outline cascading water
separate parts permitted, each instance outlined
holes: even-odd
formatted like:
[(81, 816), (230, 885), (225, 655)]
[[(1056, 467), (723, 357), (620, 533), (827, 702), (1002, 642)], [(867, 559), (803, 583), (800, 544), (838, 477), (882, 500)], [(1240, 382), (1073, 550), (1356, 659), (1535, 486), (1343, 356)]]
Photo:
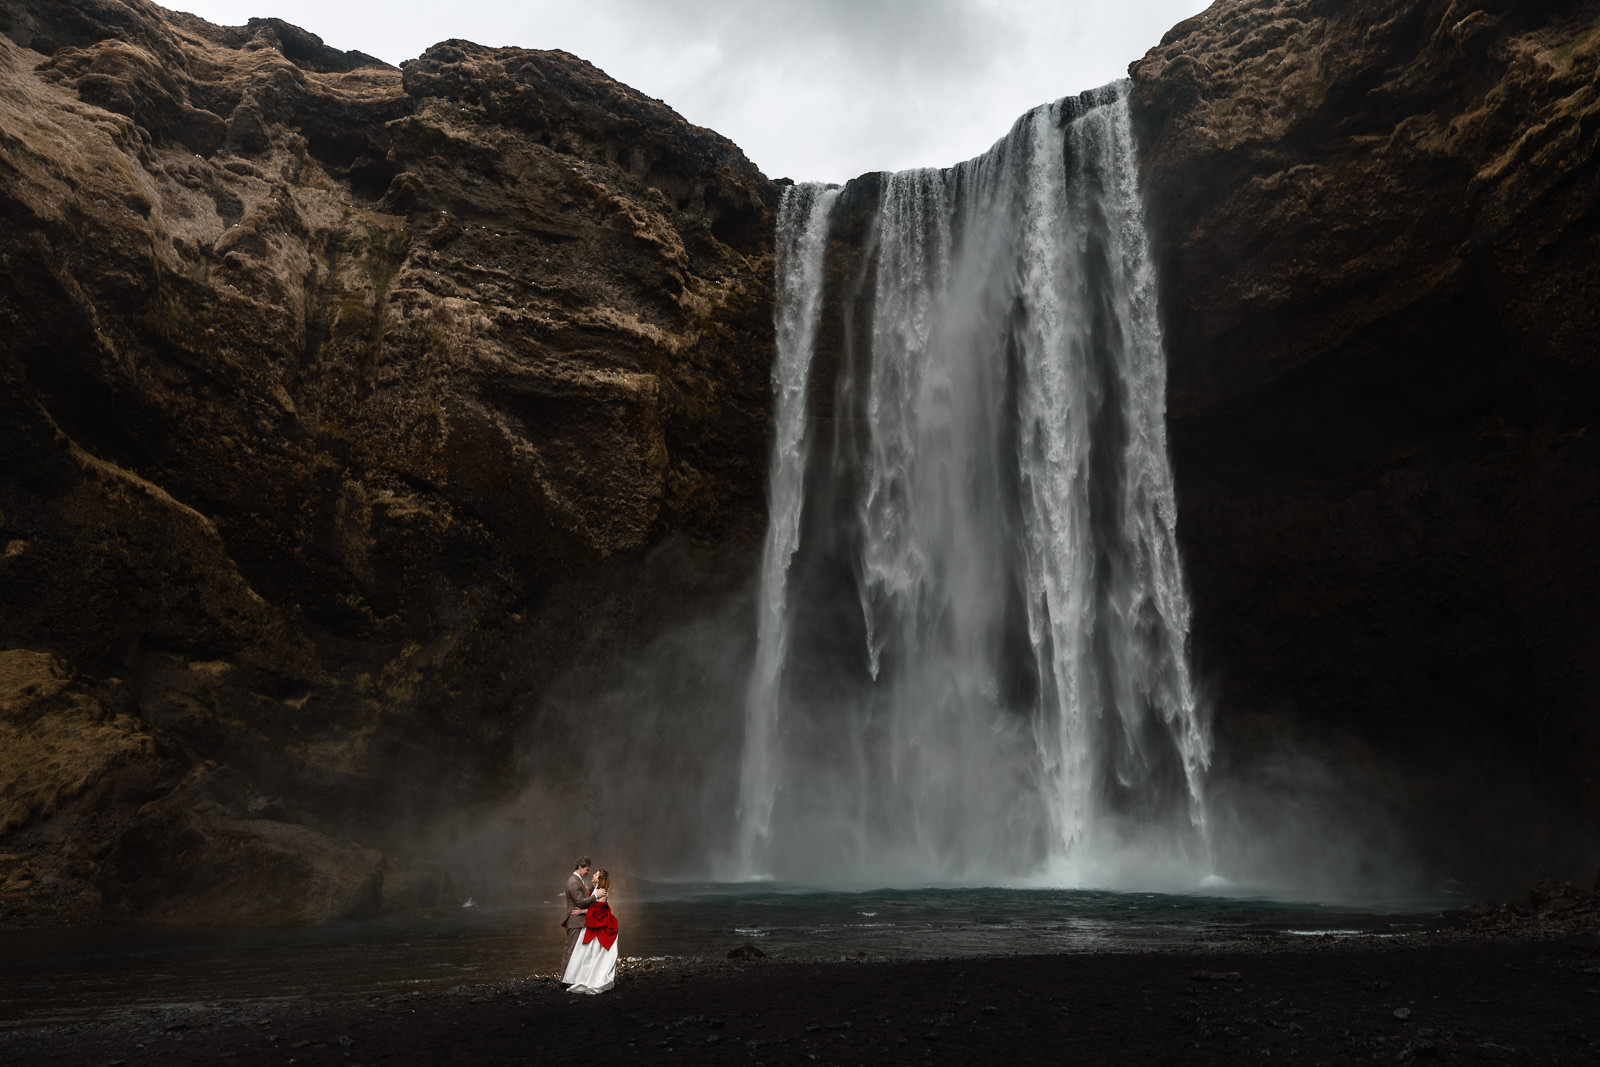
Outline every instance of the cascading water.
[(776, 401), (776, 431), (770, 465), (770, 518), (762, 565), (758, 648), (747, 694), (746, 728), (740, 798), (741, 861), (746, 866), (754, 860), (756, 847), (767, 840), (777, 781), (778, 739), (773, 735), (777, 722), (778, 688), (788, 649), (787, 576), (790, 562), (798, 544), (808, 440), (805, 401), (821, 297), (823, 260), (829, 214), (839, 191), (812, 184), (787, 188), (779, 210), (776, 246), (778, 286), (776, 333), (778, 356), (773, 372)]
[[(1130, 855), (1199, 875), (1206, 866), (1202, 782), (1211, 746), (1185, 660), (1189, 611), (1175, 543), (1175, 505), (1165, 437), (1165, 369), (1124, 85), (1031, 111), (987, 155), (952, 168), (877, 176), (877, 216), (858, 251), (861, 269), (827, 272), (830, 216), (866, 189), (791, 188), (778, 225), (777, 435), (771, 469), (771, 524), (763, 567), (757, 658), (748, 690), (739, 818), (741, 873), (826, 881), (953, 882), (1032, 876), (1064, 883), (1124, 881)], [(820, 329), (831, 326), (833, 398), (821, 397), (812, 365)], [(807, 434), (807, 423), (831, 424), (832, 434)]]

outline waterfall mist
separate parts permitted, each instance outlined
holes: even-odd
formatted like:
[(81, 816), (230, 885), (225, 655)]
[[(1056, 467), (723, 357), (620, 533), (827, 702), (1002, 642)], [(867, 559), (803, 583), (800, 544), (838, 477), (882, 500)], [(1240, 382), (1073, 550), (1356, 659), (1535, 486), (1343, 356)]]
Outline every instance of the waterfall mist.
[[(790, 188), (780, 216), (777, 403), (769, 530), (758, 598), (758, 648), (746, 700), (734, 874), (800, 879), (935, 882), (1036, 878), (1059, 883), (1194, 885), (1209, 868), (1203, 785), (1211, 744), (1185, 656), (1189, 614), (1175, 542), (1175, 508), (1164, 430), (1165, 367), (1124, 86), (1116, 85), (1031, 111), (988, 154), (956, 167), (877, 176), (879, 204), (856, 275), (830, 278), (824, 267), (831, 214), (852, 189)], [(838, 341), (831, 398), (813, 364), (821, 331)], [(825, 302), (840, 321), (818, 326)]]
[(866, 175), (842, 188), (800, 184), (787, 188), (777, 220), (774, 397), (768, 528), (759, 556), (668, 542), (632, 562), (573, 577), (547, 599), (568, 607), (534, 625), (585, 634), (583, 648), (517, 712), (528, 725), (515, 757), (522, 795), (444, 827), (423, 852), (442, 856), (464, 886), (547, 886), (581, 852), (618, 871), (653, 879), (776, 880), (813, 886), (1028, 885), (1238, 893), (1355, 901), (1397, 890), (1420, 874), (1409, 835), (1392, 821), (1413, 787), (1353, 742), (1293, 733), (1289, 716), (1231, 714), (1216, 742), (1187, 654), (1191, 615), (1176, 542), (1176, 507), (1166, 439), (1165, 360), (1124, 85), (1114, 85), (1031, 111), (986, 155), (949, 169)]

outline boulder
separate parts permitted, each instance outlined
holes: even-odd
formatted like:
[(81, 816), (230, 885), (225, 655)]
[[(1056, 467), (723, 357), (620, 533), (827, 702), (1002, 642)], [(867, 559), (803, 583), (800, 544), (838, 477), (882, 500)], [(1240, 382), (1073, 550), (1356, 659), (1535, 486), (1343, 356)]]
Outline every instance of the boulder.
[(165, 809), (153, 811), (117, 840), (99, 877), (107, 920), (192, 924), (297, 924), (378, 915), (382, 891), (382, 854), (376, 850), (332, 838), (308, 827), (261, 819), (242, 819), (196, 811)]

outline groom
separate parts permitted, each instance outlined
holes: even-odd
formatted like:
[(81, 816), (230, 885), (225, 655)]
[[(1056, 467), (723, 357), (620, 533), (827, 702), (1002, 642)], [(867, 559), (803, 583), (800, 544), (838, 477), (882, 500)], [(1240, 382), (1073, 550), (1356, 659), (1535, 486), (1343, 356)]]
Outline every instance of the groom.
[(567, 965), (578, 940), (584, 929), (586, 909), (596, 901), (587, 880), (590, 870), (591, 861), (589, 856), (581, 856), (576, 862), (573, 871), (566, 881), (564, 897), (565, 912), (562, 924), (566, 931), (566, 944), (562, 962), (561, 974), (565, 976)]

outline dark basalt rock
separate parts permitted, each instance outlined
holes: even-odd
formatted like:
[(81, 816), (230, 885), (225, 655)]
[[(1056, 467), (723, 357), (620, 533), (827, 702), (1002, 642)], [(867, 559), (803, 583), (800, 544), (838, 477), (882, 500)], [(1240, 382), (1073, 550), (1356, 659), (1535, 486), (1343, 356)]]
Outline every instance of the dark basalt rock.
[(1408, 821), (1421, 856), (1461, 870), (1589, 869), (1600, 843), (1599, 642), (1600, 441), (1590, 425), (1600, 405), (1600, 153), (1600, 4), (1403, 0), (1224, 0), (1179, 26), (1132, 68), (1135, 110), (1146, 140), (1146, 185), (1154, 238), (1164, 257), (1172, 449), (1180, 499), (1180, 532), (1193, 591), (1195, 653), (1216, 694), (1223, 776), (1267, 770), (1295, 734), (1333, 754), (1343, 785), (1322, 801), (1336, 807), (1363, 792)]
[[(106, 794), (88, 756), (49, 775), (28, 747), (0, 750), (0, 781), (25, 783), (26, 808), (6, 817), (5, 914), (37, 922), (59, 917), (309, 919), (372, 910), (382, 891), (374, 845), (402, 872), (428, 868), (399, 854), (436, 818), (506, 797), (546, 724), (537, 712), (551, 683), (648, 642), (668, 618), (733, 594), (761, 532), (771, 333), (770, 184), (733, 145), (567, 55), (446, 42), (399, 70), (270, 18), (227, 29), (138, 0), (0, 0), (0, 645), (56, 663), (82, 706), (41, 719), (61, 728), (104, 721), (96, 764), (146, 768)], [(206, 875), (178, 887), (138, 855), (166, 855), (187, 834), (218, 872), (235, 862), (277, 872), (260, 893)], [(213, 764), (283, 805), (215, 811), (172, 790), (186, 775)]]
[[(172, 922), (208, 924), (288, 924), (371, 917), (379, 913), (383, 889), (383, 855), (378, 850), (334, 839), (307, 826), (270, 818), (251, 818), (211, 799), (191, 781), (142, 811), (139, 820), (119, 836), (96, 873), (102, 916), (113, 921)], [(213, 772), (203, 767), (197, 775), (202, 781)]]
[[(779, 193), (732, 145), (569, 55), (446, 41), (398, 70), (271, 18), (224, 28), (138, 0), (0, 0), (0, 650), (0, 921), (306, 919), (435, 905), (472, 885), (424, 847), (442, 812), (496, 826), (527, 856), (572, 853), (605, 813), (571, 804), (607, 766), (664, 765), (688, 794), (736, 758), (737, 737), (693, 733), (672, 708), (737, 708), (749, 627), (681, 628), (682, 620), (740, 615), (762, 528), (772, 330), (771, 218)], [(1154, 240), (1163, 261), (1174, 454), (1197, 660), (1217, 706), (1217, 818), (1278, 799), (1401, 816), (1397, 840), (1439, 870), (1575, 876), (1560, 865), (1597, 841), (1600, 674), (1600, 453), (1595, 433), (1600, 296), (1596, 159), (1600, 4), (1441, 0), (1221, 0), (1132, 66)], [(701, 814), (640, 802), (635, 865), (699, 852)], [(866, 181), (836, 239), (832, 301), (858, 282), (873, 191)], [(608, 723), (616, 746), (599, 769), (576, 757)], [(211, 875), (179, 883), (184, 841)], [(223, 876), (251, 864), (274, 873), (251, 886)], [(1329, 844), (1299, 841), (1308, 862)]]

